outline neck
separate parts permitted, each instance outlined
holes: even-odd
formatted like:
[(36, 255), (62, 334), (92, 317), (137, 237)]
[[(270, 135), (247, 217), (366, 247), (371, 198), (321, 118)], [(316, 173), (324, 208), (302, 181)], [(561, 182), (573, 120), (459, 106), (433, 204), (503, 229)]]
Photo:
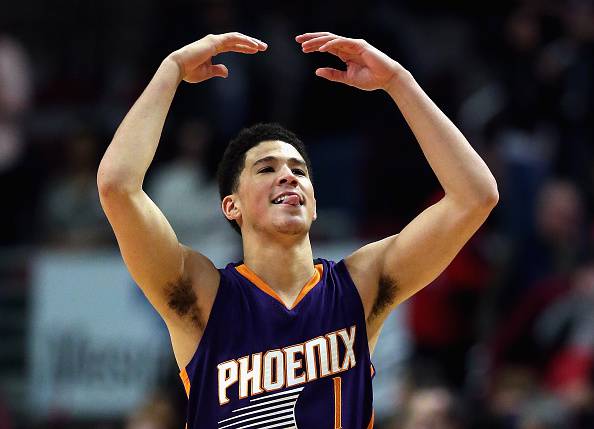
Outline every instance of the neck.
[(244, 261), (245, 265), (277, 292), (289, 297), (298, 294), (314, 273), (313, 255), (308, 233), (303, 236), (281, 239), (277, 237), (264, 239), (259, 236), (243, 237)]

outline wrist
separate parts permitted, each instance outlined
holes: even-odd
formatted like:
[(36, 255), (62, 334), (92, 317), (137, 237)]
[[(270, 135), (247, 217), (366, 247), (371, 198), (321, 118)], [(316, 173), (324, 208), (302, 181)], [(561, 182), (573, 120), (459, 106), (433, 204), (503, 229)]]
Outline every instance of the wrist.
[(395, 94), (401, 86), (409, 81), (412, 77), (411, 73), (399, 64), (397, 62), (394, 68), (394, 72), (392, 76), (384, 86), (384, 90), (391, 95)]
[(162, 62), (160, 66), (158, 71), (162, 71), (167, 74), (174, 77), (177, 85), (183, 80), (184, 70), (183, 66), (180, 61), (177, 60), (176, 53), (174, 52), (166, 57)]

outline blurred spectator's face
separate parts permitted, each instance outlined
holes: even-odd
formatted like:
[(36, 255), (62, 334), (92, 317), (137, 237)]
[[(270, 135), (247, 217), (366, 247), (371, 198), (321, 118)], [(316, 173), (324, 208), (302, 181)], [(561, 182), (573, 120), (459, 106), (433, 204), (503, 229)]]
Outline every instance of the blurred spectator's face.
[(578, 269), (575, 275), (573, 285), (574, 283), (574, 289), (583, 297), (589, 300), (594, 301), (594, 265), (585, 265)]
[(201, 161), (204, 157), (206, 151), (211, 138), (211, 130), (206, 122), (198, 120), (192, 120), (185, 123), (181, 126), (178, 138), (178, 145), (181, 156), (197, 161)]
[(540, 39), (540, 31), (538, 23), (536, 19), (533, 15), (523, 11), (517, 11), (509, 17), (506, 26), (506, 36), (509, 43), (519, 51), (528, 51), (537, 47)]
[(409, 404), (408, 417), (405, 422), (404, 429), (453, 429), (455, 426), (449, 417), (452, 404), (452, 398), (450, 393), (444, 389), (427, 389), (416, 393), (412, 397)]
[(543, 236), (556, 242), (565, 242), (576, 238), (579, 233), (579, 229), (582, 217), (582, 207), (580, 197), (575, 186), (568, 182), (557, 181), (547, 184), (540, 193), (536, 214), (538, 227)]
[(565, 23), (569, 34), (571, 34), (575, 39), (587, 41), (594, 39), (594, 7), (591, 1), (585, 0), (575, 0), (577, 1), (568, 2), (568, 6), (566, 10)]
[(81, 136), (71, 140), (68, 144), (67, 149), (69, 152), (69, 161), (71, 164), (71, 168), (75, 171), (89, 171), (94, 173), (96, 166), (96, 143), (91, 136)]
[(143, 420), (139, 420), (131, 422), (127, 425), (126, 429), (168, 429), (166, 425), (158, 421), (147, 419)]

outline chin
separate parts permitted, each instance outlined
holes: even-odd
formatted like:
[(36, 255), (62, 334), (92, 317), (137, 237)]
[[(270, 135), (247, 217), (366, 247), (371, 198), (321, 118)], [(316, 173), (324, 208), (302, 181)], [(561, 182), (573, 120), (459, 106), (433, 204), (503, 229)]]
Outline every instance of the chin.
[(280, 233), (287, 235), (303, 235), (309, 233), (309, 227), (306, 223), (301, 220), (293, 220), (291, 221), (287, 220), (278, 222), (274, 222), (273, 225), (275, 232)]

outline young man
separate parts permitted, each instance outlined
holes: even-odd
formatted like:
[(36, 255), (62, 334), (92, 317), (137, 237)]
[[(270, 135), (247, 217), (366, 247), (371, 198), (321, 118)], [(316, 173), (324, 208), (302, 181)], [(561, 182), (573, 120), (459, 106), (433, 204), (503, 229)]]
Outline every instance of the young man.
[(484, 221), (498, 200), (497, 185), (488, 168), (455, 126), (441, 112), (402, 66), (361, 39), (350, 39), (327, 33), (308, 33), (295, 37), (305, 53), (317, 51), (333, 53), (346, 63), (346, 72), (324, 67), (315, 71), (318, 76), (365, 90), (383, 89), (393, 98), (414, 133), (428, 161), (444, 189), (446, 196), (413, 219), (400, 233), (363, 247), (338, 263), (321, 260), (314, 261), (308, 233), (317, 211), (307, 155), (297, 137), (280, 127), (260, 125), (243, 131), (226, 151), (219, 172), (223, 213), (241, 232), (244, 256), (243, 264), (231, 264), (219, 271), (204, 255), (179, 243), (167, 220), (142, 190), (143, 178), (153, 158), (168, 109), (180, 81), (197, 83), (215, 76), (227, 77), (226, 66), (210, 62), (212, 57), (223, 52), (257, 53), (268, 48), (262, 41), (237, 33), (207, 36), (170, 54), (120, 125), (98, 169), (98, 183), (102, 205), (116, 235), (123, 258), (131, 274), (166, 323), (189, 400), (187, 421), (190, 428), (367, 428), (373, 425), (370, 357), (384, 321), (392, 309), (432, 281), (444, 269)]

